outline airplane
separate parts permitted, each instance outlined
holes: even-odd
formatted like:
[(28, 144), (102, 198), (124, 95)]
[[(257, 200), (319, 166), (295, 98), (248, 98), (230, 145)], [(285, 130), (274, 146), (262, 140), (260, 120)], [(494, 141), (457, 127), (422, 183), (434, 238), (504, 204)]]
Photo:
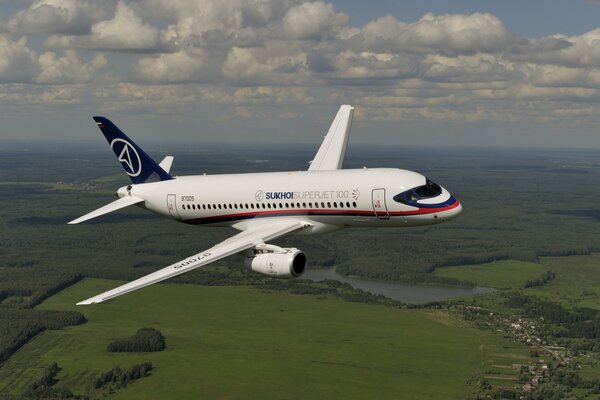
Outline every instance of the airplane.
[(419, 173), (393, 168), (342, 169), (350, 131), (354, 107), (342, 104), (307, 171), (298, 171), (182, 176), (172, 176), (170, 172), (174, 157), (168, 155), (158, 164), (107, 118), (99, 116), (92, 117), (104, 135), (132, 183), (117, 190), (117, 200), (68, 223), (74, 225), (129, 206), (135, 205), (183, 223), (206, 226), (231, 227), (241, 232), (208, 249), (118, 287), (77, 303), (83, 305), (99, 303), (187, 272), (237, 253), (246, 257), (245, 265), (252, 271), (273, 277), (300, 277), (306, 269), (307, 257), (302, 251), (295, 248), (282, 248), (268, 242), (289, 234), (317, 234), (353, 227), (411, 227), (437, 224), (453, 219), (461, 213), (462, 205), (449, 191)]

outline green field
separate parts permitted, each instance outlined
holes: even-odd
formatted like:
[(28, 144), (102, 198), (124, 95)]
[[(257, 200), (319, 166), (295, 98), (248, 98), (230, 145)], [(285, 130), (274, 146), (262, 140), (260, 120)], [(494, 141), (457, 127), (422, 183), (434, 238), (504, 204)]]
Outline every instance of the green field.
[(600, 309), (600, 253), (594, 253), (588, 256), (553, 257), (543, 258), (541, 262), (545, 268), (556, 272), (556, 279), (544, 286), (531, 288), (527, 289), (528, 294), (539, 296), (548, 300), (559, 302), (570, 307), (588, 307)]
[[(301, 399), (308, 398), (343, 398), (464, 399), (472, 390), (466, 380), (496, 365), (527, 361), (528, 349), (496, 335), (471, 328), (451, 314), (429, 310), (403, 310), (380, 306), (344, 302), (336, 299), (273, 293), (245, 287), (212, 287), (166, 284), (153, 286), (108, 303), (86, 307), (75, 307), (75, 302), (116, 285), (116, 281), (88, 279), (54, 296), (37, 308), (47, 310), (82, 310), (88, 320), (86, 324), (57, 331), (47, 331), (33, 339), (0, 368), (1, 393), (17, 392), (49, 363), (56, 360), (61, 368), (58, 385), (65, 385), (76, 393), (97, 396), (90, 388), (95, 376), (118, 365), (125, 367), (144, 361), (151, 361), (156, 368), (150, 375), (109, 397), (114, 399), (255, 398)], [(110, 341), (133, 334), (139, 327), (155, 327), (167, 337), (167, 350), (159, 353), (138, 354), (108, 353), (105, 348)], [(515, 373), (502, 370), (509, 380)]]
[[(473, 282), (478, 285), (497, 288), (520, 289), (524, 293), (560, 303), (569, 307), (589, 307), (600, 309), (600, 253), (593, 253), (589, 255), (576, 255), (565, 257), (542, 257), (539, 263), (532, 263), (509, 260), (477, 265), (471, 265), (438, 269), (433, 274)], [(552, 271), (556, 273), (555, 279), (545, 285), (523, 289), (526, 281), (537, 278), (547, 271)]]
[(510, 260), (505, 260), (485, 264), (442, 268), (436, 270), (433, 275), (454, 278), (463, 281), (469, 281), (481, 286), (490, 287), (499, 289), (523, 287), (526, 281), (534, 279), (538, 277), (547, 271), (547, 267), (541, 264)]

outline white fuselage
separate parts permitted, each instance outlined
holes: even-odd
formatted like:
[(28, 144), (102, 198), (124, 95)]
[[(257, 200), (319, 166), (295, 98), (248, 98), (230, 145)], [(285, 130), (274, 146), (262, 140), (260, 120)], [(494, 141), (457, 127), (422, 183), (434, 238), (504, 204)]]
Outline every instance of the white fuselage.
[(446, 221), (457, 216), (462, 210), (460, 203), (446, 190), (438, 186), (439, 192), (434, 196), (404, 203), (393, 198), (397, 195), (425, 185), (427, 179), (422, 175), (411, 171), (389, 168), (365, 169), (356, 169), (325, 171), (304, 171), (215, 175), (182, 176), (171, 180), (133, 185), (119, 189), (118, 197), (135, 196), (146, 200), (141, 205), (147, 209), (186, 223), (216, 226), (230, 226), (243, 231), (248, 220), (269, 222), (275, 219), (301, 219), (311, 223), (311, 227), (301, 233), (319, 233), (347, 227), (395, 227), (429, 225)]

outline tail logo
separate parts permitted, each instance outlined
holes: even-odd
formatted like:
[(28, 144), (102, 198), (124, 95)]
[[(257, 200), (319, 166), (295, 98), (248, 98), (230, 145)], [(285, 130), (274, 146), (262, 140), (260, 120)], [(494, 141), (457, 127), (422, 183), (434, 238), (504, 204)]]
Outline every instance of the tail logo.
[(142, 168), (141, 158), (136, 150), (132, 144), (125, 140), (120, 138), (117, 138), (112, 141), (110, 145), (113, 150), (118, 156), (118, 161), (122, 163), (124, 167), (127, 174), (132, 177), (135, 177), (140, 175)]

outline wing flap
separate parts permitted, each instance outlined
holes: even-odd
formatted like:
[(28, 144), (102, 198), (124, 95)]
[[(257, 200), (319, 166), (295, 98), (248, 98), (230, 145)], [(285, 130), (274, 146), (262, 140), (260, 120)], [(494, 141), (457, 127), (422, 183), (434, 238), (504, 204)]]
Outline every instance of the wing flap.
[(144, 201), (143, 199), (132, 196), (127, 196), (119, 199), (102, 207), (67, 223), (70, 224), (77, 224), (102, 215), (124, 208)]
[(102, 302), (187, 272), (215, 261), (240, 252), (265, 242), (306, 227), (308, 223), (297, 220), (291, 220), (289, 221), (278, 221), (268, 225), (261, 225), (250, 228), (218, 244), (207, 250), (170, 265), (162, 269), (116, 288), (77, 303), (77, 305), (88, 305)]
[(334, 170), (341, 169), (344, 159), (349, 135), (351, 128), (352, 119), (354, 107), (347, 105), (342, 105), (332, 123), (317, 153), (308, 170), (310, 171), (321, 170)]

